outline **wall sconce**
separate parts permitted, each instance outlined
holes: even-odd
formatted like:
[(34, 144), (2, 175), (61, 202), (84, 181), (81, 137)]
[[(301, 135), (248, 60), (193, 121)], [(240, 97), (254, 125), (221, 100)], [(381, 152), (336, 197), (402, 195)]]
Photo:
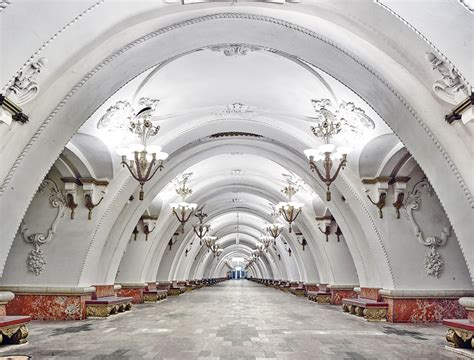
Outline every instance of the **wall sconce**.
[(185, 257), (187, 257), (189, 250), (190, 249), (186, 249), (185, 252)]
[(78, 205), (74, 200), (74, 195), (70, 193), (67, 193), (66, 196), (66, 202), (65, 206), (71, 210), (70, 217), (70, 219), (74, 219), (74, 212)]
[(337, 242), (340, 242), (340, 236), (343, 235), (343, 234), (339, 226), (337, 226), (335, 234), (337, 237)]
[(172, 246), (178, 241), (179, 232), (178, 234), (176, 231), (170, 239), (168, 243), (169, 248), (170, 252), (172, 250)]
[(403, 205), (404, 198), (404, 194), (403, 192), (399, 192), (396, 196), (396, 200), (392, 205), (394, 206), (396, 213), (396, 218), (399, 219), (400, 219), (400, 209)]
[[(302, 247), (303, 251), (305, 250), (305, 246), (309, 245), (308, 244), (305, 238), (304, 238), (302, 233), (295, 233), (297, 240), (297, 241)], [(301, 242), (300, 240), (301, 238)]]
[[(91, 178), (80, 178), (79, 180), (82, 185), (84, 193), (85, 206), (88, 210), (88, 220), (91, 220), (92, 216), (92, 210), (99, 205), (102, 201), (105, 193), (105, 189), (109, 183), (103, 180), (98, 180)], [(96, 202), (94, 200), (98, 198), (100, 195), (100, 199)]]
[(12, 101), (5, 96), (0, 93), (0, 121), (5, 123), (10, 126), (12, 120), (25, 124), (29, 120), (27, 115), (24, 114), (21, 108)]
[[(145, 235), (145, 241), (148, 241), (148, 235), (154, 231), (156, 227), (156, 223), (157, 217), (152, 216), (148, 215), (143, 215), (141, 218), (141, 219), (143, 223), (143, 231)], [(153, 227), (150, 231), (150, 225), (153, 225)]]
[(288, 254), (290, 258), (292, 253), (291, 248), (290, 247), (289, 249), (288, 247)]
[(324, 225), (324, 232), (318, 224), (318, 228), (320, 232), (324, 234), (326, 238), (326, 242), (328, 242), (328, 237), (331, 233), (331, 226), (332, 222), (334, 219), (332, 215), (327, 215), (323, 216), (316, 216), (315, 220), (319, 223), (323, 223), (321, 224)]
[(382, 210), (386, 203), (386, 199), (387, 193), (385, 192), (383, 192), (379, 194), (379, 197), (377, 202), (373, 201), (369, 194), (367, 196), (370, 202), (376, 206), (378, 208), (379, 216), (380, 219), (383, 219), (383, 212)]
[(133, 231), (132, 232), (132, 233), (134, 237), (134, 241), (138, 240), (137, 239), (137, 234), (139, 233), (138, 228), (138, 226), (136, 225)]

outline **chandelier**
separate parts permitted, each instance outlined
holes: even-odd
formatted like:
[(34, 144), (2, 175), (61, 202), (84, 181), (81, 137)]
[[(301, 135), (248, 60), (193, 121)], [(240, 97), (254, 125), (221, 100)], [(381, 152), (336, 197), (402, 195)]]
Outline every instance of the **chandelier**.
[(264, 250), (268, 251), (268, 248), (272, 245), (273, 241), (273, 237), (268, 235), (262, 235), (259, 240), (260, 240), (259, 244), (263, 245), (263, 247), (262, 251)]
[(288, 186), (284, 187), (281, 191), (287, 196), (288, 200), (287, 202), (281, 202), (277, 205), (276, 209), (282, 216), (289, 225), (289, 232), (292, 233), (292, 224), (298, 216), (302, 211), (303, 203), (295, 202), (292, 201), (292, 196), (296, 194), (298, 190), (297, 186), (291, 179), (287, 179), (288, 183)]
[(204, 236), (202, 240), (203, 240), (205, 246), (209, 249), (211, 249), (211, 247), (215, 245), (217, 238), (217, 236), (213, 236), (208, 235)]
[(217, 245), (215, 244), (211, 246), (210, 249), (214, 256), (215, 257), (219, 257), (222, 253), (223, 251), (224, 250)]
[[(347, 156), (350, 151), (349, 147), (337, 147), (331, 143), (331, 138), (340, 132), (347, 121), (339, 115), (339, 109), (335, 109), (329, 99), (324, 99), (320, 100), (313, 100), (313, 105), (317, 115), (319, 122), (316, 126), (312, 126), (311, 130), (315, 136), (323, 140), (323, 145), (316, 149), (308, 149), (303, 151), (308, 158), (311, 171), (316, 172), (321, 181), (325, 183), (327, 188), (326, 195), (326, 200), (330, 202), (331, 198), (330, 185), (335, 181), (340, 171), (344, 168), (347, 163)], [(339, 160), (339, 165), (331, 176), (331, 172), (335, 160)], [(320, 171), (317, 165), (317, 161), (322, 161), (324, 170)]]
[(202, 245), (203, 238), (207, 235), (210, 230), (210, 225), (204, 224), (203, 221), (207, 216), (207, 214), (203, 213), (203, 206), (196, 211), (195, 215), (199, 220), (199, 224), (197, 224), (193, 226), (193, 230), (196, 235), (199, 239), (200, 241), (200, 245)]
[(184, 226), (194, 212), (198, 205), (194, 203), (188, 203), (185, 201), (186, 197), (193, 193), (190, 188), (186, 187), (186, 183), (192, 174), (193, 173), (187, 173), (182, 176), (181, 180), (176, 180), (176, 192), (183, 200), (179, 203), (171, 203), (170, 205), (172, 212), (177, 218), (181, 225), (181, 233), (184, 233)]
[(282, 232), (285, 226), (277, 222), (277, 216), (278, 216), (275, 209), (271, 215), (273, 222), (267, 226), (266, 227), (265, 229), (268, 234), (273, 238), (273, 244), (276, 245), (276, 240), (278, 237)]
[(143, 187), (146, 182), (152, 179), (158, 170), (162, 170), (164, 166), (164, 162), (167, 158), (168, 154), (161, 151), (161, 147), (153, 145), (147, 146), (147, 142), (150, 137), (156, 136), (160, 128), (159, 126), (153, 124), (150, 119), (155, 107), (150, 106), (144, 106), (134, 117), (130, 119), (128, 127), (129, 131), (138, 136), (141, 142), (137, 144), (133, 144), (126, 148), (118, 148), (117, 152), (121, 157), (121, 163), (123, 167), (127, 167), (131, 174), (140, 184), (140, 190), (139, 199), (143, 200), (144, 194)]

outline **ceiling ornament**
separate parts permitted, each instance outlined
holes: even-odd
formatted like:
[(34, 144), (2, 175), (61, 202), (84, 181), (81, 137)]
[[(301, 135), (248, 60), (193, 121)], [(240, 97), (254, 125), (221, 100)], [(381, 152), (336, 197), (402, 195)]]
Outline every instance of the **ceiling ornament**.
[(161, 151), (161, 146), (151, 145), (147, 145), (148, 141), (157, 134), (160, 128), (158, 125), (154, 125), (151, 118), (156, 109), (156, 106), (159, 100), (145, 98), (141, 98), (138, 103), (140, 110), (134, 115), (130, 112), (131, 106), (125, 102), (119, 102), (108, 110), (104, 116), (99, 120), (98, 127), (99, 123), (106, 124), (113, 124), (113, 119), (117, 119), (123, 115), (124, 119), (117, 121), (122, 125), (126, 123), (130, 132), (139, 138), (140, 143), (128, 145), (128, 148), (117, 148), (117, 152), (122, 158), (121, 164), (129, 170), (133, 178), (139, 182), (140, 186), (139, 200), (143, 200), (144, 194), (143, 187), (146, 182), (152, 179), (158, 170), (162, 170), (164, 166), (164, 162), (167, 158), (168, 154)]
[(255, 51), (264, 50), (264, 48), (260, 46), (251, 45), (243, 44), (222, 44), (220, 45), (214, 45), (209, 47), (210, 50), (218, 52), (222, 52), (225, 56), (244, 56), (251, 52)]
[(185, 201), (188, 196), (192, 194), (192, 189), (186, 186), (186, 184), (189, 179), (193, 174), (192, 172), (183, 174), (180, 179), (175, 179), (174, 181), (176, 189), (176, 193), (181, 197), (181, 202), (177, 203), (171, 203), (170, 206), (173, 215), (175, 215), (181, 225), (181, 233), (184, 233), (184, 228), (185, 224), (190, 218), (194, 213), (198, 205), (194, 203), (188, 203)]
[(414, 211), (419, 211), (421, 207), (423, 194), (427, 194), (428, 196), (432, 196), (432, 189), (431, 184), (424, 178), (416, 183), (406, 199), (405, 208), (407, 212), (407, 216), (413, 227), (417, 240), (423, 245), (429, 248), (429, 252), (425, 255), (424, 264), (425, 269), (428, 275), (436, 278), (440, 277), (444, 269), (444, 261), (438, 249), (440, 247), (445, 245), (451, 233), (451, 229), (450, 225), (444, 227), (439, 237), (433, 236), (425, 236), (414, 216)]
[[(311, 130), (315, 136), (322, 139), (323, 145), (316, 149), (307, 149), (303, 151), (308, 158), (311, 171), (316, 172), (320, 180), (325, 183), (327, 188), (326, 195), (326, 200), (330, 202), (331, 196), (330, 185), (335, 181), (340, 172), (345, 166), (347, 162), (347, 155), (351, 149), (347, 147), (337, 147), (330, 140), (342, 131), (346, 126), (352, 130), (358, 128), (348, 124), (354, 124), (354, 122), (349, 122), (346, 118), (342, 117), (343, 112), (339, 109), (352, 109), (350, 112), (357, 111), (354, 109), (359, 109), (354, 106), (348, 106), (347, 103), (336, 108), (329, 99), (324, 99), (320, 100), (311, 100), (316, 113), (316, 125), (311, 127)], [(335, 160), (339, 160), (339, 165), (331, 176), (331, 172)], [(324, 169), (324, 174), (319, 170), (317, 162), (321, 161)], [(360, 114), (359, 110), (356, 112)]]
[(253, 108), (248, 105), (241, 103), (236, 102), (228, 105), (223, 109), (217, 111), (213, 113), (216, 116), (220, 117), (241, 116), (255, 116), (258, 114), (257, 113)]
[(56, 230), (59, 220), (64, 216), (66, 207), (65, 208), (66, 199), (56, 183), (52, 180), (48, 178), (45, 178), (38, 189), (38, 193), (42, 193), (47, 189), (49, 189), (49, 203), (53, 208), (57, 208), (57, 212), (47, 232), (48, 233), (37, 233), (29, 234), (29, 229), (23, 220), (20, 226), (20, 232), (25, 242), (29, 243), (33, 245), (33, 250), (30, 251), (26, 261), (28, 271), (38, 276), (45, 270), (46, 264), (46, 253), (42, 250), (42, 246), (50, 241)]
[(468, 96), (470, 95), (471, 90), (469, 85), (465, 83), (460, 75), (452, 65), (448, 64), (431, 52), (427, 52), (425, 55), (426, 60), (432, 65), (432, 69), (437, 71), (441, 75), (441, 79), (434, 81), (432, 88), (437, 97), (446, 102), (451, 104), (456, 105), (462, 101)]
[(302, 211), (303, 203), (297, 202), (292, 201), (292, 197), (297, 193), (301, 186), (290, 176), (284, 174), (286, 177), (287, 182), (287, 186), (282, 189), (281, 192), (284, 193), (287, 198), (288, 202), (279, 202), (276, 209), (289, 225), (289, 232), (292, 233), (292, 225)]
[(17, 74), (13, 82), (6, 92), (6, 95), (19, 105), (22, 105), (30, 101), (36, 97), (38, 93), (40, 88), (38, 80), (40, 73), (46, 64), (48, 58), (42, 57), (28, 66)]

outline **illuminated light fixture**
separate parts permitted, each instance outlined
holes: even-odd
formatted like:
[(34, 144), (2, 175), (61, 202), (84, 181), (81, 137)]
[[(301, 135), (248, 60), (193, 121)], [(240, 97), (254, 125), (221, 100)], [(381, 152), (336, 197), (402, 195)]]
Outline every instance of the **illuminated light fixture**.
[[(331, 195), (330, 186), (336, 179), (340, 171), (344, 168), (347, 163), (347, 155), (350, 153), (351, 149), (347, 147), (337, 147), (331, 143), (331, 138), (340, 132), (342, 128), (346, 123), (346, 120), (339, 115), (339, 109), (334, 109), (330, 100), (326, 99), (320, 100), (313, 100), (313, 105), (317, 115), (319, 122), (316, 126), (312, 126), (311, 130), (316, 137), (323, 139), (323, 145), (316, 149), (308, 149), (303, 151), (309, 160), (309, 166), (311, 170), (316, 172), (321, 181), (325, 183), (327, 188), (326, 195), (326, 200), (331, 202)], [(339, 164), (334, 172), (331, 176), (331, 172), (335, 160), (339, 160)], [(324, 169), (323, 172), (320, 171), (317, 164), (321, 160)]]
[(263, 235), (259, 238), (260, 244), (264, 245), (262, 250), (264, 250), (268, 251), (268, 248), (272, 245), (273, 241), (273, 237), (268, 235)]
[(153, 178), (157, 171), (164, 169), (164, 161), (168, 158), (168, 154), (162, 151), (161, 147), (154, 145), (147, 146), (147, 142), (149, 138), (156, 136), (160, 128), (158, 125), (153, 125), (150, 119), (154, 110), (153, 106), (144, 106), (134, 117), (130, 119), (129, 127), (129, 131), (136, 135), (140, 138), (141, 143), (131, 145), (127, 148), (118, 148), (117, 152), (121, 157), (121, 163), (123, 167), (127, 167), (131, 174), (140, 184), (140, 190), (139, 199), (143, 200), (144, 194), (143, 187), (145, 183)]
[(205, 246), (209, 249), (211, 249), (211, 247), (215, 245), (217, 238), (217, 236), (215, 236), (207, 235), (203, 237), (203, 241)]
[(265, 229), (269, 235), (273, 238), (273, 244), (276, 245), (276, 240), (280, 235), (284, 229), (284, 225), (277, 222), (278, 215), (275, 210), (274, 210), (272, 214), (271, 215), (273, 222), (267, 226), (266, 227)]
[(222, 254), (223, 250), (224, 249), (222, 249), (216, 244), (215, 244), (210, 247), (210, 251), (213, 253), (214, 257), (218, 257)]
[(298, 216), (302, 211), (303, 203), (297, 202), (292, 201), (292, 197), (297, 193), (298, 189), (295, 184), (290, 180), (292, 179), (287, 179), (288, 183), (288, 186), (284, 187), (281, 191), (287, 196), (288, 200), (287, 202), (282, 202), (278, 203), (276, 209), (289, 225), (289, 232), (292, 233), (292, 223), (296, 220)]
[(180, 180), (176, 180), (176, 192), (183, 200), (179, 203), (171, 203), (170, 205), (172, 212), (177, 218), (181, 225), (181, 233), (184, 233), (184, 225), (190, 218), (193, 214), (197, 207), (197, 204), (193, 203), (188, 203), (185, 201), (186, 197), (193, 193), (190, 188), (186, 187), (186, 183), (192, 174), (193, 173), (185, 173)]
[(203, 212), (203, 206), (202, 206), (195, 212), (194, 216), (196, 216), (199, 220), (199, 224), (197, 224), (193, 226), (193, 230), (195, 234), (199, 239), (200, 241), (200, 245), (202, 245), (203, 238), (209, 233), (210, 229), (210, 225), (204, 224), (204, 220), (207, 216), (208, 215)]

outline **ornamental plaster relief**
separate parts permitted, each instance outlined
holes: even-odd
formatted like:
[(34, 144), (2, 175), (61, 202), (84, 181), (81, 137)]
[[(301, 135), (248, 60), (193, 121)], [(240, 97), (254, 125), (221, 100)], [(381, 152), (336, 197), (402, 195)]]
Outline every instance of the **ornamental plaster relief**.
[(18, 73), (12, 85), (7, 89), (6, 95), (12, 99), (16, 104), (21, 105), (25, 104), (33, 99), (37, 96), (40, 89), (39, 80), (39, 76), (43, 69), (47, 63), (47, 58), (42, 57), (25, 68)]
[(37, 276), (41, 274), (46, 268), (46, 252), (42, 248), (42, 246), (51, 241), (52, 238), (56, 231), (56, 228), (60, 219), (64, 216), (66, 200), (64, 195), (57, 185), (53, 180), (46, 178), (42, 183), (38, 191), (39, 194), (43, 193), (47, 188), (49, 191), (49, 202), (50, 206), (57, 209), (57, 213), (48, 229), (46, 233), (31, 233), (24, 221), (23, 220), (19, 230), (25, 242), (32, 244), (33, 248), (29, 254), (26, 261), (27, 267), (29, 272), (33, 273)]
[(451, 231), (451, 226), (448, 224), (444, 226), (439, 236), (426, 236), (417, 221), (414, 212), (419, 211), (422, 207), (422, 201), (423, 195), (432, 196), (432, 191), (431, 184), (424, 178), (416, 183), (408, 194), (405, 204), (406, 214), (413, 228), (416, 237), (419, 243), (429, 248), (429, 252), (425, 255), (424, 262), (424, 266), (427, 274), (432, 277), (439, 278), (444, 270), (445, 263), (438, 249), (446, 244)]
[(433, 69), (441, 75), (441, 79), (435, 81), (432, 87), (435, 94), (442, 100), (448, 103), (455, 105), (458, 104), (471, 94), (471, 89), (470, 85), (466, 83), (454, 67), (454, 66), (445, 62), (438, 56), (431, 52), (425, 54), (426, 60), (430, 63)]

